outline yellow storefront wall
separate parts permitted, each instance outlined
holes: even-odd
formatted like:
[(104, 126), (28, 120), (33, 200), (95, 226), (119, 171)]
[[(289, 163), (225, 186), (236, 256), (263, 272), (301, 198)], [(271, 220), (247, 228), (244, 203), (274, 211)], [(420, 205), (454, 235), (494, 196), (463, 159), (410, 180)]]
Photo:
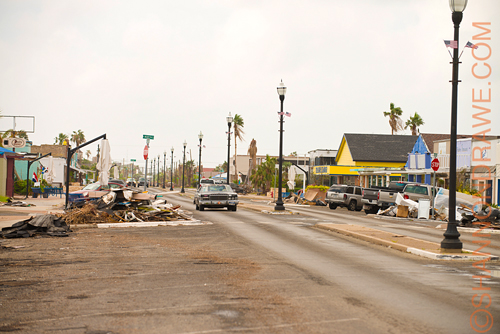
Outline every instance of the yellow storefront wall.
[(378, 168), (382, 167), (395, 168), (400, 168), (405, 166), (405, 163), (399, 163), (377, 162), (357, 162), (352, 166), (314, 166), (314, 174), (317, 175), (355, 175), (355, 176), (359, 175), (356, 169), (361, 168), (368, 168), (373, 167)]

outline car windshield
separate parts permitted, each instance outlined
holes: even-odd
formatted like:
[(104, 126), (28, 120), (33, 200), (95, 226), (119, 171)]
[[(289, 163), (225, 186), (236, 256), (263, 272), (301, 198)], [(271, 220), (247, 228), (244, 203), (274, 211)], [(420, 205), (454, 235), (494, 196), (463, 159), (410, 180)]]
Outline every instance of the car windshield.
[(201, 187), (200, 192), (232, 192), (231, 188), (229, 186), (225, 185), (212, 185), (208, 186), (205, 186)]
[(100, 183), (98, 182), (90, 184), (86, 186), (81, 190), (98, 190), (100, 186)]
[(336, 193), (340, 193), (345, 192), (346, 187), (334, 187), (332, 186), (328, 191)]

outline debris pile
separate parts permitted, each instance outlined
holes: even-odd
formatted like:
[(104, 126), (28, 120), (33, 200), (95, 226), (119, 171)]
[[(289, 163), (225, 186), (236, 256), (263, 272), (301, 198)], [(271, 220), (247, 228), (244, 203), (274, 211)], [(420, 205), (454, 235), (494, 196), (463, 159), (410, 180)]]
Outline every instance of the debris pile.
[(41, 215), (18, 222), (9, 227), (2, 228), (0, 236), (4, 238), (14, 238), (31, 237), (37, 235), (45, 235), (63, 237), (68, 236), (67, 232), (71, 232), (70, 228), (63, 219), (51, 214), (44, 215)]
[(500, 210), (493, 208), (489, 206), (477, 212), (468, 207), (464, 205), (461, 205), (462, 213), (462, 217), (460, 221), (461, 226), (478, 228), (485, 227), (500, 229)]
[(316, 189), (310, 189), (306, 191), (304, 198), (292, 192), (286, 197), (282, 200), (285, 203), (304, 205), (309, 205), (326, 206), (325, 200), (323, 193), (322, 193)]
[(151, 195), (146, 193), (141, 193), (125, 190), (112, 191), (95, 201), (77, 202), (72, 205), (69, 210), (59, 216), (69, 224), (88, 224), (111, 223), (134, 222), (148, 222), (189, 220), (193, 218), (189, 216), (180, 209), (180, 205), (174, 206), (168, 203), (163, 199), (155, 199), (155, 195)]

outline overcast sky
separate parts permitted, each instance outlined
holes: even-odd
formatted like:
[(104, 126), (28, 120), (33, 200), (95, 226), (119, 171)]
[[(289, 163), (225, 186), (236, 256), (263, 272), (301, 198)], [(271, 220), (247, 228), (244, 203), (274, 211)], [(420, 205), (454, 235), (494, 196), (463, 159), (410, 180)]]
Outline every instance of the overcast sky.
[[(449, 133), (451, 102), (451, 58), (442, 40), (453, 39), (453, 26), (448, 0), (302, 0), (228, 1), (206, 0), (76, 1), (64, 0), (36, 1), (0, 0), (0, 108), (2, 115), (35, 116), (35, 132), (28, 135), (35, 145), (54, 143), (54, 138), (61, 132), (68, 134), (81, 129), (89, 140), (106, 133), (114, 160), (143, 162), (144, 134), (154, 135), (149, 152), (156, 157), (174, 146), (176, 160), (182, 160), (182, 144), (186, 139), (194, 161), (198, 160), (198, 132), (204, 132), (203, 164), (213, 168), (227, 159), (227, 125), (225, 118), (229, 112), (241, 115), (245, 123), (244, 141), (238, 143), (238, 154), (246, 154), (250, 141), (256, 139), (259, 154), (277, 155), (279, 149), (278, 114), (280, 103), (276, 88), (282, 78), (288, 89), (283, 107), (293, 115), (284, 124), (284, 153), (298, 152), (301, 156), (314, 149), (338, 149), (343, 133), (369, 133), (390, 134), (388, 119), (382, 115), (391, 102), (403, 109), (403, 121), (418, 111), (425, 123), (420, 130), (425, 133)], [(461, 25), (459, 50), (481, 30), (472, 26), (472, 22), (491, 22), (491, 41), (485, 41), (493, 51), (488, 61), (493, 71), (487, 81), (472, 77), (471, 69), (475, 61), (470, 49), (464, 49), (460, 71), (458, 133), (472, 134), (478, 128), (473, 129), (472, 89), (491, 88), (493, 97), (489, 116), (493, 133), (500, 136), (500, 74), (500, 2), (496, 0), (470, 0)], [(474, 53), (485, 58), (489, 54), (488, 48), (483, 46)], [(86, 146), (95, 155), (98, 144)], [(5, 118), (0, 124), (5, 130)], [(231, 151), (234, 155), (234, 136)]]

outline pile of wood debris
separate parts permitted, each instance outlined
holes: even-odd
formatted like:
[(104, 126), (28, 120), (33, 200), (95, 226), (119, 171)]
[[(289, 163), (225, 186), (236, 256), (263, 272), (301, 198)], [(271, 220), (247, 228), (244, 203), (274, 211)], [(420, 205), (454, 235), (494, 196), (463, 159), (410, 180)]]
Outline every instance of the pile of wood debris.
[(94, 201), (81, 202), (71, 206), (65, 213), (57, 215), (61, 218), (68, 224), (88, 224), (111, 223), (136, 222), (148, 222), (188, 220), (193, 219), (180, 209), (180, 205), (175, 206), (162, 199), (155, 199), (155, 196), (145, 193), (128, 192), (120, 190), (111, 192)]
[(170, 221), (187, 220), (193, 219), (180, 210), (180, 206), (174, 206), (164, 203), (160, 204), (156, 202), (149, 205), (140, 206), (136, 209), (114, 210), (108, 210), (98, 209), (98, 203), (90, 202), (81, 207), (73, 209), (65, 213), (58, 215), (68, 224), (88, 224), (109, 223), (132, 222)]

